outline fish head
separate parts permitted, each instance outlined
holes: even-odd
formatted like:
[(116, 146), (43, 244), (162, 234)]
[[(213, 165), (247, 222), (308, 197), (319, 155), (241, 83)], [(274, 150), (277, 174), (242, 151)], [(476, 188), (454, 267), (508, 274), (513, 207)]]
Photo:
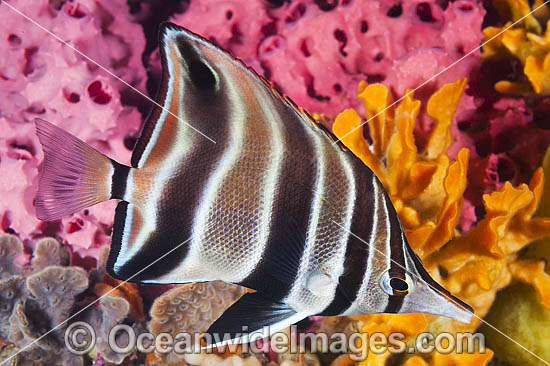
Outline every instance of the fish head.
[(385, 294), (387, 301), (384, 312), (403, 313), (426, 313), (448, 317), (464, 323), (470, 323), (474, 310), (467, 304), (453, 295), (433, 279), (425, 269), (421, 260), (413, 251), (409, 245), (404, 234), (401, 234), (402, 245), (394, 246), (401, 249), (405, 265), (403, 269), (398, 266), (389, 266), (379, 276), (378, 284), (380, 292)]
[[(453, 295), (434, 280), (426, 270), (419, 256), (413, 251), (408, 242), (396, 211), (392, 204), (390, 198), (380, 182), (376, 179), (373, 188), (373, 206), (374, 210), (373, 223), (373, 230), (369, 242), (354, 235), (368, 251), (365, 255), (367, 259), (361, 286), (350, 308), (346, 310), (345, 315), (376, 313), (426, 313), (448, 317), (462, 322), (469, 323), (473, 314), (473, 309), (468, 305)], [(341, 288), (346, 297), (353, 293), (346, 288), (346, 284), (342, 282)], [(358, 253), (356, 257), (362, 255)]]

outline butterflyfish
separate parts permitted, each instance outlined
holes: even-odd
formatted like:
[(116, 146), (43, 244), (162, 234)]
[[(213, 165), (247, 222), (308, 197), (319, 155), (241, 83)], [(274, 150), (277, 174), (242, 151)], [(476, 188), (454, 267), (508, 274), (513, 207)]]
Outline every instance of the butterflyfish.
[(311, 315), (338, 315), (421, 312), (445, 316), (464, 322), (470, 322), (473, 310), (432, 279), (408, 243), (396, 212), (384, 188), (372, 171), (304, 111), (241, 62), (211, 42), (183, 28), (170, 23), (163, 23), (159, 30), (162, 78), (155, 105), (146, 120), (132, 154), (130, 167), (116, 162), (67, 132), (43, 120), (36, 120), (37, 134), (46, 154), (35, 204), (37, 215), (42, 220), (54, 220), (105, 200), (118, 199), (107, 268), (108, 274), (118, 279), (151, 284), (166, 284), (221, 280), (253, 289), (230, 307), (209, 329), (208, 334), (227, 333), (236, 336), (246, 325), (251, 335), (269, 325), (269, 332), (274, 333)]

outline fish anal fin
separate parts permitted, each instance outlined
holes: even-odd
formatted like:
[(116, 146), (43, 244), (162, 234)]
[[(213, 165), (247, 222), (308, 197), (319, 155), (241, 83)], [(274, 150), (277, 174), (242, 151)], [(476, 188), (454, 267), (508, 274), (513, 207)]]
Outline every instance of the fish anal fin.
[[(300, 313), (284, 303), (275, 302), (257, 292), (246, 294), (229, 308), (226, 312), (211, 325), (204, 337), (207, 344), (217, 346), (247, 342), (263, 338), (282, 330), (310, 315)], [(267, 325), (268, 329), (264, 329)]]

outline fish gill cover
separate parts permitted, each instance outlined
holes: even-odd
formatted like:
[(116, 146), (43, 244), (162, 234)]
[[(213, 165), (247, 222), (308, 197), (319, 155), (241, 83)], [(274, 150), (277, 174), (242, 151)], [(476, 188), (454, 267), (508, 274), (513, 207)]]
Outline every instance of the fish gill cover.
[[(511, 29), (504, 29), (542, 3), (524, 0), (458, 1), (248, 1), (178, 0), (162, 2), (134, 0), (12, 1), (7, 2), (139, 90), (154, 95), (160, 71), (155, 43), (158, 22), (168, 19), (212, 40), (245, 61), (334, 131), (381, 179), (402, 221), (409, 242), (436, 280), (474, 307), (476, 313), (543, 358), (550, 361), (548, 338), (539, 337), (550, 329), (550, 276), (544, 261), (550, 259), (549, 242), (539, 239), (550, 236), (550, 156), (540, 170), (550, 137), (550, 100), (548, 95), (548, 7), (544, 7)], [(105, 203), (53, 222), (43, 223), (36, 219), (33, 204), (43, 155), (31, 121), (36, 117), (48, 119), (121, 162), (127, 162), (137, 134), (150, 104), (121, 83), (6, 6), (0, 7), (0, 225), (5, 235), (0, 238), (1, 358), (9, 357), (97, 299), (102, 299), (10, 360), (15, 364), (72, 365), (105, 365), (109, 363), (132, 365), (198, 364), (347, 365), (356, 364), (347, 354), (317, 355), (305, 350), (300, 355), (248, 354), (236, 351), (184, 359), (158, 354), (114, 354), (102, 341), (86, 356), (69, 355), (63, 347), (63, 329), (76, 320), (87, 320), (103, 337), (114, 324), (125, 323), (143, 331), (176, 333), (206, 327), (244, 291), (219, 283), (177, 286), (140, 286), (120, 283), (105, 274), (105, 256), (111, 233), (114, 203)], [(377, 315), (313, 319), (310, 328), (317, 332), (403, 332), (410, 343), (422, 331), (440, 332), (478, 329), (479, 320), (466, 325), (445, 318), (420, 314)], [(369, 355), (362, 365), (483, 365), (496, 362), (536, 364), (538, 360), (491, 329), (484, 328), (491, 350), (484, 354), (433, 353), (396, 358), (388, 353)], [(503, 30), (501, 35), (386, 111), (381, 110)], [(197, 318), (185, 321), (190, 309), (208, 309)], [(371, 117), (367, 127), (350, 132)], [(170, 329), (165, 326), (167, 319), (176, 319)]]

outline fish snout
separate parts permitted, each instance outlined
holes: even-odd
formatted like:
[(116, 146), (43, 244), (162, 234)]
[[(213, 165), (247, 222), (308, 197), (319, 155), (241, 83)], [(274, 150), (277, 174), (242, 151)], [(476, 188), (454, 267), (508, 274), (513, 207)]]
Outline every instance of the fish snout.
[(415, 283), (415, 289), (407, 295), (402, 308), (400, 312), (413, 313), (426, 313), (443, 316), (465, 323), (470, 323), (474, 312), (473, 308), (461, 300), (451, 294), (443, 288), (436, 288), (424, 282)]

